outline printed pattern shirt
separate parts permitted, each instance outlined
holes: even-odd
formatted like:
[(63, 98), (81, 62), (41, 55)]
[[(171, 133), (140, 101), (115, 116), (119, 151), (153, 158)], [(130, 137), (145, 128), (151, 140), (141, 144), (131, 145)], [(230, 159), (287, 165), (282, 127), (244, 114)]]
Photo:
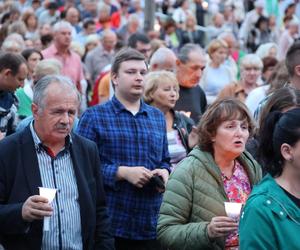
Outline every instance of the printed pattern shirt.
[[(224, 188), (228, 198), (230, 202), (243, 203), (244, 205), (251, 191), (251, 186), (250, 181), (245, 170), (241, 164), (237, 161), (235, 161), (235, 164), (231, 178), (227, 178), (222, 172), (222, 179), (224, 184)], [(237, 246), (239, 245), (238, 236), (238, 232), (236, 231), (228, 236), (226, 240), (226, 247)]]

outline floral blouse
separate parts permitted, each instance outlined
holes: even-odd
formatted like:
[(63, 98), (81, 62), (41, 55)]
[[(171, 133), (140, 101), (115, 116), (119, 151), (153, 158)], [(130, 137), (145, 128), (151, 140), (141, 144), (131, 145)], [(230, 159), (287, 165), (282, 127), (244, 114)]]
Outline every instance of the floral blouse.
[[(225, 191), (229, 200), (229, 202), (245, 203), (251, 191), (251, 185), (247, 174), (243, 166), (237, 161), (235, 161), (235, 163), (232, 176), (230, 178), (226, 177), (222, 172), (222, 178), (224, 186)], [(237, 231), (232, 233), (226, 238), (226, 242), (225, 246), (228, 247), (232, 247), (236, 246), (236, 248), (239, 244), (238, 237), (238, 233)]]

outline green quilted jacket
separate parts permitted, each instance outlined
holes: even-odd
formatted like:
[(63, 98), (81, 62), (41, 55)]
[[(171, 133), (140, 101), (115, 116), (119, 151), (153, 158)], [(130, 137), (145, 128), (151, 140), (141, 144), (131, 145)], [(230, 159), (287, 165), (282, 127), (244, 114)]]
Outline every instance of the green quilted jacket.
[[(210, 153), (201, 151), (199, 147), (195, 147), (185, 159), (178, 165), (176, 169), (171, 175), (167, 185), (160, 211), (158, 222), (158, 238), (162, 244), (170, 250), (194, 250), (217, 249), (224, 249), (225, 238), (219, 238), (212, 242), (208, 237), (206, 228), (212, 217), (219, 216), (226, 216), (224, 204), (228, 199), (223, 186), (223, 182), (221, 178), (221, 172)], [(236, 159), (245, 167), (252, 186), (261, 180), (261, 168), (248, 152), (244, 152), (241, 156)]]

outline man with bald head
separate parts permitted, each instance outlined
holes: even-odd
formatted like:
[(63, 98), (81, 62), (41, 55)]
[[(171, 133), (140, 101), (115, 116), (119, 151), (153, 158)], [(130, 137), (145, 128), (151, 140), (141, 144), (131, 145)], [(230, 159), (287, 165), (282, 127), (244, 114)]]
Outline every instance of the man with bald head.
[(150, 60), (150, 70), (153, 71), (165, 70), (167, 71), (174, 72), (175, 74), (176, 68), (176, 62), (177, 58), (175, 54), (171, 49), (167, 48), (160, 48), (154, 52)]
[(80, 14), (77, 8), (73, 7), (71, 7), (67, 9), (66, 12), (65, 20), (71, 24), (73, 28), (72, 31), (72, 37), (75, 38), (76, 36), (81, 30), (80, 26), (78, 24), (80, 18)]
[(97, 78), (102, 71), (107, 65), (111, 64), (113, 57), (115, 53), (114, 52), (115, 46), (117, 42), (117, 37), (115, 33), (113, 31), (109, 30), (105, 30), (102, 32), (101, 43), (101, 44), (89, 52), (86, 57), (85, 62), (85, 63), (90, 74), (91, 75), (92, 83), (94, 83)]

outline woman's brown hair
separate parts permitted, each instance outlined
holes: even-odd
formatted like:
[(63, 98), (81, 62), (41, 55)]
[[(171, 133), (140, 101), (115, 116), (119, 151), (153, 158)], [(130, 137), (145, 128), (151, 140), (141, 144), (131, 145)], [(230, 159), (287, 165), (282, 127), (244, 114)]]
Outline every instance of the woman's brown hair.
[(213, 103), (209, 107), (203, 115), (200, 120), (198, 127), (199, 139), (198, 144), (202, 151), (207, 151), (213, 154), (213, 147), (212, 138), (216, 135), (216, 131), (223, 121), (229, 121), (234, 119), (241, 120), (247, 120), (248, 126), (249, 134), (252, 135), (254, 128), (254, 124), (252, 120), (252, 117), (248, 109), (245, 104), (237, 99), (229, 98), (224, 99), (218, 99)]

